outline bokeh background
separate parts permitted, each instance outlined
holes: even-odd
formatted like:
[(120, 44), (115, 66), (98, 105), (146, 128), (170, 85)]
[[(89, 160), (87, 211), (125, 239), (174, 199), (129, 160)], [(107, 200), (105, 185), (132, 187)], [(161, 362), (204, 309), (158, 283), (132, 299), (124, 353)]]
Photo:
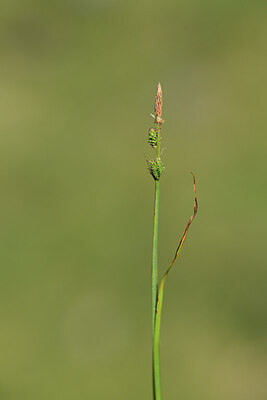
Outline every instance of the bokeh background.
[(155, 92), (158, 81), (162, 84), (164, 98), (163, 159), (166, 169), (161, 181), (159, 257), (161, 274), (171, 259), (186, 223), (193, 210), (192, 170), (196, 175), (199, 200), (199, 213), (192, 226), (178, 264), (168, 278), (164, 301), (161, 342), (162, 378), (164, 399), (203, 400), (267, 400), (267, 346), (266, 198), (267, 60), (266, 51), (267, 23), (266, 2), (258, 0), (166, 0), (162, 1), (84, 0), (1, 0), (0, 13), (0, 209), (1, 261), (0, 284), (0, 395), (1, 400), (151, 399), (151, 293), (150, 284), (154, 183), (146, 170), (145, 156), (150, 157), (151, 152), (146, 142), (146, 132), (151, 125)]

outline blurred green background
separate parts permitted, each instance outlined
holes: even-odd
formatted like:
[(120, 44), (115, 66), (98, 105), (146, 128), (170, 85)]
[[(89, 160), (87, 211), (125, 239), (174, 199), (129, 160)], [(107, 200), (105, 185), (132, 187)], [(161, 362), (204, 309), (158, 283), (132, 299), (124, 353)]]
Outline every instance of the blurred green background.
[(151, 399), (151, 291), (150, 284), (154, 184), (146, 169), (144, 154), (149, 157), (151, 153), (146, 141), (146, 132), (151, 125), (155, 92), (158, 81), (163, 85), (163, 157), (166, 168), (161, 182), (159, 255), (161, 273), (171, 260), (186, 223), (193, 210), (192, 170), (196, 175), (199, 200), (199, 213), (192, 226), (178, 264), (168, 278), (163, 309), (161, 356), (164, 399), (203, 400), (267, 400), (266, 239), (266, 128), (267, 85), (266, 70), (267, 7), (265, 1), (195, 0), (136, 1), (108, 0), (0, 0), (0, 103), (1, 107), (0, 134), (1, 275), (0, 282), (0, 400)]

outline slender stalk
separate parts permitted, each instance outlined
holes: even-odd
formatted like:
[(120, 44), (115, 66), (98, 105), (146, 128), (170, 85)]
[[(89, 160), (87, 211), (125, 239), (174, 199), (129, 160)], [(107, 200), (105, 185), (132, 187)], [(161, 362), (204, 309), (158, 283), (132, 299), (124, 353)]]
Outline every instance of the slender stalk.
[[(159, 180), (155, 180), (155, 192), (154, 213), (154, 217), (153, 240), (153, 246), (152, 269), (152, 336), (154, 339), (155, 322), (156, 308), (157, 300), (158, 278), (158, 231), (159, 209), (159, 204), (160, 184)], [(160, 156), (160, 124), (157, 124), (157, 158), (161, 157)]]
[(161, 312), (162, 310), (163, 290), (166, 276), (164, 276), (160, 284), (158, 293), (157, 306), (156, 312), (155, 327), (153, 343), (153, 386), (154, 400), (162, 400), (161, 388), (160, 365), (159, 349), (160, 339)]
[(158, 274), (158, 231), (159, 209), (159, 196), (160, 190), (159, 181), (155, 181), (155, 191), (154, 214), (154, 218), (153, 241), (153, 246), (152, 269), (152, 336), (154, 339), (155, 321), (156, 310), (157, 298)]
[(153, 243), (153, 247), (152, 270), (152, 341), (153, 345), (152, 352), (152, 358), (153, 366), (152, 364), (153, 378), (153, 400), (157, 400), (157, 374), (154, 373), (157, 371), (157, 362), (155, 366), (156, 358), (154, 354), (154, 338), (155, 326), (156, 310), (157, 302), (158, 280), (158, 228), (159, 206), (159, 194), (160, 190), (159, 181), (155, 181), (155, 193), (154, 216), (154, 222)]

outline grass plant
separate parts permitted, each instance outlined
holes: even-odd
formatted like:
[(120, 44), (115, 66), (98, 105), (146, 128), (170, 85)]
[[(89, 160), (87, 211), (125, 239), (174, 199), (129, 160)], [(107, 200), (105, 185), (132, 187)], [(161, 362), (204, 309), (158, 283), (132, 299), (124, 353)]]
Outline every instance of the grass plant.
[(173, 259), (158, 284), (158, 244), (159, 222), (159, 206), (160, 184), (160, 178), (164, 169), (161, 158), (161, 132), (162, 124), (165, 122), (162, 118), (162, 90), (159, 82), (157, 89), (154, 111), (155, 109), (155, 115), (152, 115), (154, 119), (154, 126), (148, 130), (148, 142), (156, 152), (156, 156), (154, 160), (147, 160), (148, 169), (155, 182), (154, 218), (153, 239), (152, 264), (152, 339), (153, 343), (152, 350), (152, 356), (153, 362), (152, 366), (153, 378), (153, 400), (162, 400), (161, 382), (160, 373), (160, 356), (159, 358), (161, 316), (162, 310), (164, 287), (167, 276), (169, 272), (178, 258), (186, 238), (190, 226), (197, 213), (198, 207), (195, 178), (192, 172), (195, 199), (194, 204), (194, 211), (187, 224), (177, 248)]

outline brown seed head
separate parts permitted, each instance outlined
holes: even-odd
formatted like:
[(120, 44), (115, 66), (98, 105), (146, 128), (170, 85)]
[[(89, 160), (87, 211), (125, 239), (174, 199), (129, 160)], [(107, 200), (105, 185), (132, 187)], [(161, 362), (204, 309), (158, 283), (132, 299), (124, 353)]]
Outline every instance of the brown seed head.
[(156, 95), (155, 104), (155, 109), (156, 119), (161, 119), (162, 111), (162, 91), (160, 83), (158, 83), (157, 91)]

